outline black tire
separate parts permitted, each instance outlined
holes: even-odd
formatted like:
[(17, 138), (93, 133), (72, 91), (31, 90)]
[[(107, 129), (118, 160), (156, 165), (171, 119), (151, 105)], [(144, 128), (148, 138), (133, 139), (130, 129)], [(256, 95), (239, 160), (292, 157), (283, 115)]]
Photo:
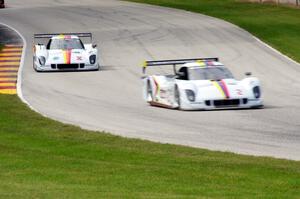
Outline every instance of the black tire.
[(33, 69), (37, 72), (41, 72), (39, 71), (38, 71), (34, 63), (35, 63), (35, 58), (33, 56)]
[(149, 79), (147, 82), (147, 100), (149, 103), (153, 101), (153, 93), (151, 83)]
[(174, 92), (174, 99), (175, 101), (178, 105), (178, 109), (181, 109), (180, 92), (179, 89), (177, 85), (175, 85)]
[(34, 62), (35, 64), (35, 57), (33, 57), (33, 64), (32, 65), (34, 70), (36, 71), (36, 68)]

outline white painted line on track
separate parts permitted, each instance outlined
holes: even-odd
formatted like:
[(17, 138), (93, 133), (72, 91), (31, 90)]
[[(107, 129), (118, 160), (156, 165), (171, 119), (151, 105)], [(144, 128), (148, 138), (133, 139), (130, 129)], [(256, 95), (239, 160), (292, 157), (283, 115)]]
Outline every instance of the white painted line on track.
[(300, 63), (296, 61), (284, 54), (279, 51), (268, 44), (264, 42), (258, 38), (252, 35), (254, 39), (260, 43), (274, 52), (284, 57), (288, 60), (297, 65), (300, 66)]

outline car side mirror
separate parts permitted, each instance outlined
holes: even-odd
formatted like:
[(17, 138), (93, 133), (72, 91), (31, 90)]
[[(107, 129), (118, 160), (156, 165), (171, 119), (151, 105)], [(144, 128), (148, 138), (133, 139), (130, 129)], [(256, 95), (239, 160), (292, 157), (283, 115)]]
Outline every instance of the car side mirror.
[(93, 44), (92, 47), (95, 48), (97, 47), (97, 44)]
[(246, 72), (245, 75), (247, 76), (251, 76), (253, 74), (250, 72)]

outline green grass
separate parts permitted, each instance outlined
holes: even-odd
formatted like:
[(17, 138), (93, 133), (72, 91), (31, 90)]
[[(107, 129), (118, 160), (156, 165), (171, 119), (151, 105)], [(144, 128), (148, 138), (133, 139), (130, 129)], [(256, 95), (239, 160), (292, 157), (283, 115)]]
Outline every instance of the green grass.
[(247, 3), (235, 0), (130, 0), (132, 1), (153, 4), (163, 6), (176, 8), (201, 13), (223, 19), (237, 25), (253, 34), (275, 48), (292, 58), (300, 62), (300, 10), (296, 8), (266, 4)]
[(43, 117), (32, 111), (14, 95), (0, 95), (0, 198), (151, 198), (300, 198), (300, 162), (268, 158), (237, 155), (230, 153), (224, 153), (166, 144), (160, 144), (132, 139), (127, 139), (103, 133), (86, 131), (74, 126), (63, 124)]

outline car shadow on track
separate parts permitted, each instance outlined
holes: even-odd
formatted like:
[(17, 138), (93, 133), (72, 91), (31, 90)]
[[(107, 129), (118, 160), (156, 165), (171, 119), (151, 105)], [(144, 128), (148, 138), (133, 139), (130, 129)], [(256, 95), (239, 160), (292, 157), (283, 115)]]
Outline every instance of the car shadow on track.
[(229, 111), (261, 111), (265, 109), (276, 109), (281, 107), (278, 107), (269, 105), (265, 105), (260, 107), (246, 108), (240, 108), (236, 107), (228, 108), (223, 108), (207, 110), (202, 109), (196, 110), (185, 110), (175, 109), (164, 107), (153, 106), (149, 106), (149, 108), (155, 108), (168, 110), (173, 111), (191, 112), (212, 112)]

